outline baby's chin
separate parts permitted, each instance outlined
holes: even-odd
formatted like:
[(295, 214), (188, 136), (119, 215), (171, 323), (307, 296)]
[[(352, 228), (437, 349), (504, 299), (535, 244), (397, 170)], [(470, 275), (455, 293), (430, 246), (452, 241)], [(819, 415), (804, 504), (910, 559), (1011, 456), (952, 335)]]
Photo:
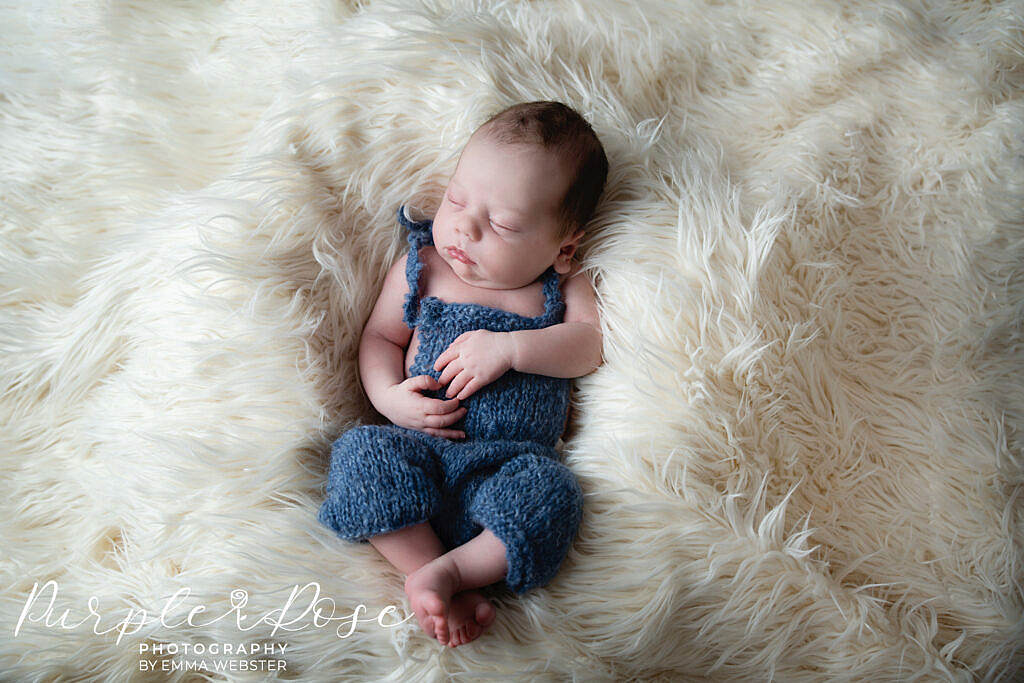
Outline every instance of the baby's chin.
[(514, 290), (526, 285), (520, 285), (501, 280), (497, 280), (481, 276), (474, 272), (466, 274), (452, 268), (458, 278), (465, 284), (476, 288), (494, 290)]
[(479, 263), (467, 264), (439, 251), (439, 253), (454, 275), (462, 282), (467, 285), (478, 288), (494, 290), (516, 290), (528, 286), (538, 279), (543, 273), (538, 274), (536, 278), (528, 281), (521, 281), (506, 277), (492, 275)]

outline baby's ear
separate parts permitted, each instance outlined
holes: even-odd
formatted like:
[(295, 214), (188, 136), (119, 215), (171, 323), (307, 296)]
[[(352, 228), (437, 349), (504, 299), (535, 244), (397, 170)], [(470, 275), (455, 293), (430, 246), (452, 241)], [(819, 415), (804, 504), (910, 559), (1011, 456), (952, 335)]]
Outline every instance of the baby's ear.
[(571, 237), (562, 242), (559, 253), (556, 258), (554, 265), (555, 271), (561, 274), (566, 274), (570, 272), (572, 268), (572, 259), (581, 240), (585, 232), (581, 229)]
[(561, 243), (561, 250), (565, 250), (566, 247), (571, 247), (572, 251), (575, 251), (585, 234), (585, 230), (579, 229), (569, 237), (564, 238)]

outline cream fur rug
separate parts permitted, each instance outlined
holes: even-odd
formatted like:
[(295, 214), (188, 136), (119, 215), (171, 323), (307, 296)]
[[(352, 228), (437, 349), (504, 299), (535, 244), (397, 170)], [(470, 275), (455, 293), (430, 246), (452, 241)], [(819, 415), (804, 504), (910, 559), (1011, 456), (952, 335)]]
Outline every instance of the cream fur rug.
[[(352, 3), (297, 1), (8, 3), (0, 12), (0, 478), (2, 482), (0, 676), (5, 680), (152, 680), (288, 678), (298, 680), (437, 680), (462, 674), (531, 680), (715, 679), (730, 680), (1010, 680), (1024, 671), (1024, 411), (1024, 141), (1024, 13), (1021, 2), (965, 3), (642, 2), (376, 0)], [(392, 215), (403, 201), (430, 216), (464, 139), (489, 114), (514, 101), (565, 100), (593, 121), (613, 163), (606, 196), (585, 243), (584, 263), (597, 283), (604, 323), (605, 365), (576, 383), (574, 422), (563, 449), (586, 494), (583, 529), (557, 580), (522, 599), (497, 593), (498, 622), (474, 644), (450, 651), (425, 637), (410, 616), (399, 576), (370, 546), (345, 544), (316, 523), (330, 442), (349, 425), (376, 418), (355, 380), (358, 336), (388, 266), (406, 247)]]

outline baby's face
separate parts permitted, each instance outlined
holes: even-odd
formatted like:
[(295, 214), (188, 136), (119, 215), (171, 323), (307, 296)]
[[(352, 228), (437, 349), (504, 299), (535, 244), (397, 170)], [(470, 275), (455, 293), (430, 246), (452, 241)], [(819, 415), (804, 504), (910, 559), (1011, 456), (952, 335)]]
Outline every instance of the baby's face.
[(574, 241), (572, 237), (556, 242), (559, 224), (558, 208), (570, 181), (568, 165), (553, 153), (534, 145), (497, 143), (479, 130), (466, 145), (434, 219), (432, 234), (436, 250), (460, 279), (471, 285), (491, 289), (516, 289), (532, 283), (554, 262), (563, 244)]

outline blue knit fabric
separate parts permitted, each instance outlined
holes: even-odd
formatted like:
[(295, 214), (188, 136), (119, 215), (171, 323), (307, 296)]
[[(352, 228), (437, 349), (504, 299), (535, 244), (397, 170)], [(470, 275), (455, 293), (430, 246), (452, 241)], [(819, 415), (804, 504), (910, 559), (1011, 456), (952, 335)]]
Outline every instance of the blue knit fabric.
[[(326, 498), (317, 518), (344, 539), (356, 541), (428, 520), (447, 549), (466, 543), (486, 527), (507, 545), (507, 585), (516, 595), (549, 582), (557, 572), (577, 532), (582, 512), (582, 494), (572, 472), (562, 463), (553, 447), (561, 435), (568, 408), (571, 380), (510, 371), (460, 403), (468, 410), (463, 418), (448, 428), (465, 431), (466, 440), (449, 440), (397, 425), (364, 425), (347, 431), (333, 443)], [(543, 274), (545, 311), (535, 318), (473, 303), (445, 302), (433, 296), (420, 297), (421, 247), (432, 244), (432, 221), (412, 222), (401, 207), (397, 219), (408, 232), (409, 252), (406, 270), (409, 288), (404, 304), (404, 322), (419, 331), (419, 346), (408, 376), (427, 374), (438, 379), (442, 373), (431, 368), (437, 357), (462, 333), (478, 328), (499, 332), (542, 328), (562, 322), (564, 314), (557, 273), (552, 267)], [(445, 388), (423, 394), (442, 399)]]

